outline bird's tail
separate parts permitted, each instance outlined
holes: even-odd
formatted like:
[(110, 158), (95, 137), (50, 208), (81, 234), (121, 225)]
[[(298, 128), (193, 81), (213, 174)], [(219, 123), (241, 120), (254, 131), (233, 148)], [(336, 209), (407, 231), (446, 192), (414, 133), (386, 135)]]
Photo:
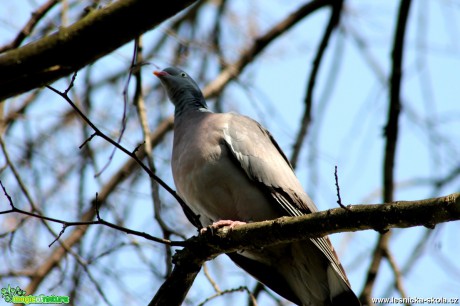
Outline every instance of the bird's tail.
[(327, 269), (327, 276), (330, 292), (331, 306), (357, 306), (361, 305), (361, 304), (358, 298), (347, 283), (342, 279), (332, 265), (329, 265)]
[(345, 273), (338, 260), (331, 245), (330, 250), (326, 255), (321, 249), (317, 248), (316, 241), (303, 242), (296, 242), (292, 244), (293, 263), (291, 266), (291, 273), (286, 270), (284, 274), (288, 282), (298, 298), (300, 299), (302, 305), (342, 306), (361, 306), (359, 300), (352, 290)]

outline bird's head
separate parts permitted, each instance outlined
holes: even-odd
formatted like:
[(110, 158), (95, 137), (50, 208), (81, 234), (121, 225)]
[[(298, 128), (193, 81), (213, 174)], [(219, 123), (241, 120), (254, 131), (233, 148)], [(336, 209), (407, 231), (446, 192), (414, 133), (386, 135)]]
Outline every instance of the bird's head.
[(202, 93), (196, 82), (186, 73), (180, 69), (175, 67), (169, 67), (161, 71), (154, 71), (154, 75), (158, 77), (166, 91), (169, 98), (176, 107), (176, 112), (193, 107), (198, 108), (207, 108), (207, 106)]

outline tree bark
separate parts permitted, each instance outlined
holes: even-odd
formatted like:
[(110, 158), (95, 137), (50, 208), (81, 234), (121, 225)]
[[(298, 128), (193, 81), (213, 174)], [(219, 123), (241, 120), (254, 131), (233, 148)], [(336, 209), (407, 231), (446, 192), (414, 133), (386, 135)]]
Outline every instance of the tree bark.
[[(250, 223), (236, 227), (231, 230), (227, 228), (220, 229), (214, 232), (208, 230), (204, 235), (193, 237), (184, 242), (185, 248), (178, 251), (174, 256), (174, 262), (175, 266), (172, 274), (162, 285), (149, 305), (181, 305), (201, 266), (205, 262), (212, 259), (221, 254), (235, 252), (251, 248), (259, 249), (271, 245), (303, 240), (313, 237), (319, 237), (334, 233), (373, 229), (382, 233), (391, 228), (404, 228), (416, 226), (425, 226), (433, 229), (437, 223), (460, 220), (460, 193), (455, 193), (447, 196), (417, 201), (400, 201), (383, 204), (367, 205), (356, 205), (319, 212), (297, 217), (284, 217), (267, 221)], [(181, 293), (177, 290), (178, 283)]]
[(61, 28), (58, 32), (26, 45), (0, 55), (0, 102), (4, 99), (50, 83), (76, 71), (118, 48), (141, 34), (147, 31), (196, 2), (196, 0), (176, 0), (167, 5), (160, 4), (156, 1), (146, 0), (119, 0), (101, 9), (95, 10), (79, 21), (68, 27)]

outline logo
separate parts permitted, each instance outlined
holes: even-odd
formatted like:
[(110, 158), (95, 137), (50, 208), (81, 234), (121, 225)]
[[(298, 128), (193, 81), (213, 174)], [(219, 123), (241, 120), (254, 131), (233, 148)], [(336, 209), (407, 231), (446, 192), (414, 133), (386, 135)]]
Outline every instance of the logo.
[(21, 289), (18, 285), (16, 288), (12, 288), (9, 284), (7, 288), (2, 288), (1, 291), (2, 297), (7, 303), (24, 304), (28, 305), (29, 304), (68, 304), (70, 301), (69, 297), (67, 296), (45, 295), (41, 294), (37, 296), (33, 295), (26, 295), (26, 291)]

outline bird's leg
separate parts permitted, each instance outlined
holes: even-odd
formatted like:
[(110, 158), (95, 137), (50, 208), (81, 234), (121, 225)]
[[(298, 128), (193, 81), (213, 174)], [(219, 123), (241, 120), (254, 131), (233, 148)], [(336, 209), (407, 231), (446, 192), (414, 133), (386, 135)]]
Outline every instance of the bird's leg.
[(231, 230), (232, 229), (236, 226), (246, 224), (246, 222), (229, 220), (220, 220), (215, 222), (210, 226), (216, 229), (226, 226), (229, 226)]
[(200, 230), (200, 234), (204, 234), (208, 229), (208, 227), (211, 231), (216, 230), (223, 227), (228, 226), (230, 230), (237, 226), (246, 224), (246, 222), (229, 220), (220, 220), (213, 223), (213, 224), (207, 227), (205, 227)]

